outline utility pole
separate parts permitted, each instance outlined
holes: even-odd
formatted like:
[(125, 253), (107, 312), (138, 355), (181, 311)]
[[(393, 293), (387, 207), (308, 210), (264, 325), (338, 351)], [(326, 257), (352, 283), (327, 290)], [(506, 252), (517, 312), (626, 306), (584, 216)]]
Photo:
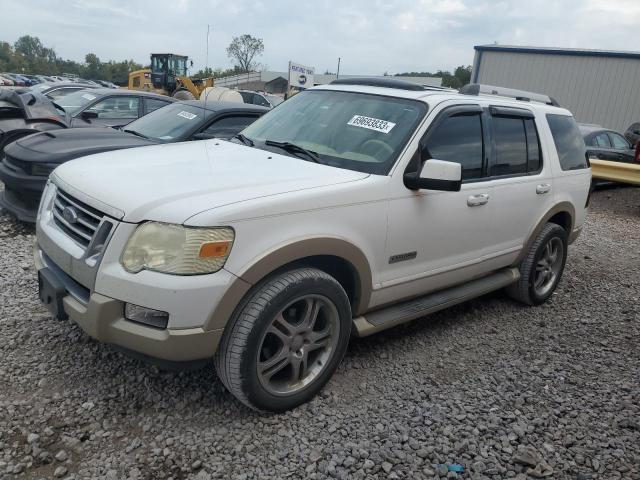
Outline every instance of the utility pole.
[(340, 78), (339, 77), (340, 69), (340, 65), (341, 59), (339, 56), (338, 60), (338, 64), (337, 69), (336, 79)]

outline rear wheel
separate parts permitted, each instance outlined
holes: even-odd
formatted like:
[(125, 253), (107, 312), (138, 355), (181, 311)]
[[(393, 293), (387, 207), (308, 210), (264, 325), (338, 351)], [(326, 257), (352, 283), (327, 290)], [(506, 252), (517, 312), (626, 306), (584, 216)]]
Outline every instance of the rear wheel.
[(521, 302), (531, 305), (537, 305), (545, 302), (554, 292), (561, 278), (567, 258), (567, 233), (565, 229), (554, 223), (547, 223), (531, 246), (527, 255), (519, 265), (521, 277), (519, 281), (507, 287), (506, 291), (513, 298)]
[(351, 325), (351, 312), (348, 298), (342, 287), (334, 278), (319, 270), (308, 268), (301, 268), (275, 276), (267, 281), (252, 295), (226, 330), (215, 358), (216, 369), (220, 378), (230, 392), (249, 407), (260, 410), (273, 411), (287, 410), (311, 399), (328, 381), (338, 366), (347, 348)]

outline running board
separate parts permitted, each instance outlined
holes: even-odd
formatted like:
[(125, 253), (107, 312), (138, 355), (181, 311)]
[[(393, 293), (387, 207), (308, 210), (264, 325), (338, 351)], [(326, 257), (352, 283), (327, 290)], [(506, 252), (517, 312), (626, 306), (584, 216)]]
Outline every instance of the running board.
[(421, 297), (399, 303), (367, 313), (354, 319), (354, 323), (357, 336), (363, 337), (421, 317), (480, 296), (507, 286), (519, 280), (520, 274), (518, 268), (508, 268), (494, 273), (488, 276), (473, 280), (466, 283), (435, 292)]

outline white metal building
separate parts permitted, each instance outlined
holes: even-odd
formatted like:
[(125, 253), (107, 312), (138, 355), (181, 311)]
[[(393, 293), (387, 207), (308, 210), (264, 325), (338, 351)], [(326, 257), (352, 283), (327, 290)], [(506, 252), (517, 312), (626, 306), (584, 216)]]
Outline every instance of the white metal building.
[(631, 52), (490, 45), (475, 46), (475, 56), (472, 74), (472, 82), (506, 87), (547, 94), (556, 99), (560, 105), (572, 111), (578, 122), (597, 124), (623, 132), (631, 123), (640, 121), (640, 52)]

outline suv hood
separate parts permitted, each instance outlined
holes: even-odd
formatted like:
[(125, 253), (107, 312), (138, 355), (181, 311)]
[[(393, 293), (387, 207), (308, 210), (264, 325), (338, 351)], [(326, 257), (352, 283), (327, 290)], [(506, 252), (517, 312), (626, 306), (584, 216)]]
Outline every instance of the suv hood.
[(111, 128), (105, 127), (68, 129), (49, 131), (23, 137), (9, 146), (6, 150), (11, 157), (28, 162), (48, 163), (57, 164), (79, 157), (113, 150), (157, 144), (157, 142)]
[(202, 141), (160, 145), (133, 150), (109, 152), (73, 160), (57, 168), (51, 177), (58, 186), (79, 199), (111, 215), (128, 222), (151, 220), (173, 223), (183, 223), (190, 217), (204, 211), (253, 199), (358, 180), (368, 177), (368, 174), (318, 164), (292, 157), (220, 140)]

